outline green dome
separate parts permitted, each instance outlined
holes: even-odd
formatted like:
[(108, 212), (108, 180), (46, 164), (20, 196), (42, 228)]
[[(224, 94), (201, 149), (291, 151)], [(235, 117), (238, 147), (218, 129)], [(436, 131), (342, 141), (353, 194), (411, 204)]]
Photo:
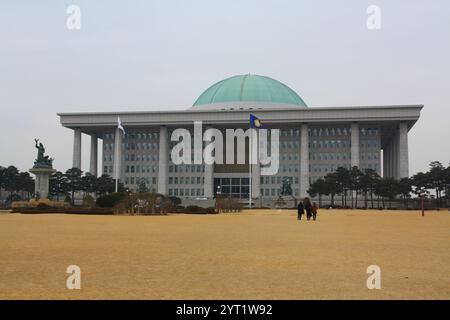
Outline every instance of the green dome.
[(287, 86), (276, 80), (266, 76), (252, 75), (239, 75), (228, 78), (216, 83), (203, 92), (195, 102), (193, 106), (212, 104), (216, 103), (239, 102), (258, 102), (280, 104), (295, 105), (304, 107), (308, 106), (297, 93)]

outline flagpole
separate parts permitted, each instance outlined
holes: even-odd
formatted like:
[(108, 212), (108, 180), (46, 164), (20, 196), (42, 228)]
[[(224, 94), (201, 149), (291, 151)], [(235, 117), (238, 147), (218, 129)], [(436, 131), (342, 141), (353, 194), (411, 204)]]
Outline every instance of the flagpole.
[[(120, 138), (116, 137), (115, 150), (114, 159), (115, 157), (114, 165), (115, 163), (115, 191), (117, 194), (118, 190), (118, 169), (119, 165), (118, 164), (119, 160), (119, 156), (118, 143), (119, 139)], [(117, 128), (115, 133), (116, 135), (120, 134), (118, 128)]]
[(251, 124), (251, 120), (249, 126), (250, 126), (249, 153), (249, 207), (251, 210), (252, 206), (252, 157), (252, 148), (253, 144), (252, 139), (253, 133)]
[(115, 169), (115, 190), (116, 194), (118, 192), (119, 172), (120, 168), (119, 164), (121, 156), (122, 141), (122, 137), (121, 134), (125, 135), (125, 131), (122, 125), (122, 123), (119, 116), (118, 115), (117, 122), (117, 127), (115, 133), (114, 163)]

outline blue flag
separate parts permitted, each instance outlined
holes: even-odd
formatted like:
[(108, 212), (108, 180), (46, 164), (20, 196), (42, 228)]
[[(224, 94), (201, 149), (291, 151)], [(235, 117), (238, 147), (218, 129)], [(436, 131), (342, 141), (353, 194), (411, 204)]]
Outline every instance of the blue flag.
[(252, 114), (250, 114), (250, 127), (252, 128), (256, 128), (258, 129), (263, 128), (263, 125), (260, 119), (254, 115)]

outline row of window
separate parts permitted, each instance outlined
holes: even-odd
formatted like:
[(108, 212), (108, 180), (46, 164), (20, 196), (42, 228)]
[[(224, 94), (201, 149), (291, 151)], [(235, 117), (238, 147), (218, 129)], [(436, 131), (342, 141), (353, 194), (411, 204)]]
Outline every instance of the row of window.
[(350, 170), (351, 166), (350, 164), (342, 164), (336, 165), (330, 164), (332, 165), (310, 165), (309, 168), (309, 172), (319, 173), (323, 173), (325, 174), (333, 172), (339, 167), (345, 167)]
[[(159, 143), (149, 143), (151, 142), (146, 143), (142, 142), (143, 143), (137, 142), (139, 143), (130, 142), (132, 143), (123, 143), (122, 145), (122, 149), (129, 150), (158, 150), (159, 148)], [(106, 152), (108, 150), (113, 151), (114, 149), (114, 143), (105, 143), (103, 144), (103, 148)]]
[[(313, 140), (309, 142), (309, 148), (351, 148), (351, 140)], [(159, 143), (137, 143), (126, 143), (122, 146), (127, 150), (159, 150)], [(279, 145), (281, 149), (299, 149), (300, 145), (299, 141), (280, 141)], [(363, 148), (367, 147), (368, 148), (374, 148), (378, 147), (377, 141), (369, 140), (367, 141), (361, 142), (360, 146)], [(114, 143), (104, 143), (103, 147), (106, 152), (108, 150), (113, 151), (114, 149)], [(191, 157), (193, 157), (193, 147), (192, 145)], [(272, 145), (268, 144), (268, 148)], [(173, 147), (176, 143), (171, 146)]]
[[(347, 136), (351, 134), (351, 128), (345, 128), (347, 127), (342, 128), (338, 127), (339, 128), (310, 128), (308, 131), (310, 136)], [(360, 128), (360, 131), (361, 135), (366, 136), (376, 136), (380, 133), (378, 128)]]
[[(263, 184), (277, 184), (281, 185), (282, 183), (282, 176), (261, 176), (260, 179), (260, 183)], [(287, 177), (290, 179), (291, 183), (298, 184), (299, 182), (299, 178), (298, 176), (296, 177)]]
[[(281, 191), (280, 188), (263, 188), (260, 190), (262, 198), (263, 197), (271, 197), (280, 196)], [(294, 187), (293, 192), (295, 196), (299, 196), (299, 189)]]
[(139, 142), (136, 143), (132, 142), (130, 143), (125, 143), (124, 146), (126, 150), (158, 150), (159, 148), (159, 143), (153, 143), (147, 142), (149, 143), (141, 142), (143, 143)]
[[(351, 153), (343, 153), (339, 152), (327, 153), (319, 153), (309, 152), (309, 160), (345, 160), (351, 158)], [(131, 162), (138, 161), (136, 162), (145, 161), (149, 162), (152, 161), (158, 161), (159, 159), (158, 155), (154, 154), (140, 155), (142, 154), (125, 154), (124, 158), (126, 162), (131, 161)], [(300, 159), (298, 153), (281, 153), (281, 161), (296, 161)], [(361, 160), (377, 160), (379, 157), (377, 152), (369, 153), (361, 152)], [(191, 165), (193, 169), (186, 165), (186, 172), (189, 172), (190, 169), (193, 172), (199, 172), (203, 171), (199, 167), (195, 168), (195, 165)], [(113, 154), (104, 154), (104, 162), (113, 162)], [(172, 169), (170, 172), (174, 171), (179, 169)], [(183, 172), (182, 169), (180, 169), (180, 172)]]
[(151, 184), (156, 185), (157, 183), (157, 178), (155, 177), (125, 177), (124, 180), (125, 181), (125, 185), (134, 185), (134, 184), (138, 185), (142, 183), (146, 183), (144, 184), (149, 185)]
[(125, 158), (124, 156), (125, 161), (148, 161), (158, 161), (159, 159), (159, 155), (157, 154), (125, 154)]
[[(157, 131), (153, 132), (134, 132), (126, 133), (124, 137), (126, 139), (158, 139), (159, 137), (159, 132), (155, 132)], [(106, 140), (110, 139), (114, 139), (115, 134), (113, 133), (105, 133), (103, 137)]]
[(309, 142), (309, 148), (350, 148), (351, 146), (351, 141), (349, 140), (313, 140)]
[(363, 160), (378, 160), (379, 156), (379, 154), (377, 153), (366, 153), (364, 152), (360, 154), (360, 159)]
[[(310, 153), (309, 155), (309, 159), (312, 160), (344, 160), (351, 159), (351, 153), (348, 153), (336, 152), (334, 153)], [(379, 157), (379, 153), (375, 152), (364, 152), (360, 153), (360, 159), (363, 160), (377, 160)]]
[[(280, 141), (279, 144), (281, 149), (299, 149), (300, 145), (299, 141)], [(271, 146), (269, 142), (268, 147)]]
[(309, 159), (312, 160), (344, 160), (351, 159), (351, 153), (344, 152), (340, 152), (338, 153), (310, 153), (309, 155)]
[(203, 177), (169, 177), (169, 184), (174, 184), (178, 185), (179, 184), (204, 184), (205, 180), (205, 178)]
[(230, 185), (249, 185), (249, 178), (247, 177), (245, 178), (214, 178), (214, 184), (217, 185), (225, 186)]
[(181, 173), (185, 172), (187, 173), (191, 172), (192, 173), (197, 172), (197, 173), (206, 171), (205, 170), (205, 165), (170, 165), (169, 167), (169, 171), (170, 173), (175, 172), (175, 173), (179, 172)]
[(292, 153), (294, 154), (288, 153), (289, 154), (283, 153), (281, 155), (281, 160), (286, 161), (299, 160), (299, 154), (297, 153)]
[[(309, 152), (309, 160), (345, 160), (351, 158), (351, 153), (342, 153), (338, 152), (330, 153), (314, 153)], [(124, 158), (126, 162), (131, 161), (131, 162), (138, 161), (136, 162), (145, 161), (149, 162), (152, 161), (158, 161), (159, 157), (155, 154), (139, 155), (141, 154), (125, 154)], [(281, 153), (281, 160), (286, 161), (296, 161), (300, 159), (298, 153)], [(369, 153), (361, 152), (361, 160), (377, 160), (379, 156), (377, 152)], [(203, 170), (199, 168), (199, 164), (196, 169), (194, 165), (186, 165), (186, 172), (200, 172)], [(104, 162), (113, 162), (113, 154), (104, 154)], [(175, 169), (178, 173), (178, 169), (172, 168), (171, 172)], [(183, 172), (183, 169), (180, 169), (179, 172)]]
[(197, 189), (191, 188), (169, 188), (169, 196), (192, 197), (197, 196), (203, 196), (204, 194), (204, 190), (201, 188), (195, 188)]
[(158, 172), (158, 167), (156, 166), (149, 166), (131, 165), (126, 165), (125, 168), (125, 172), (128, 173), (150, 173), (150, 172), (154, 173)]
[[(343, 167), (348, 169), (352, 169), (350, 164), (346, 164), (332, 165), (324, 164), (322, 165), (310, 165), (309, 168), (309, 172), (320, 173), (318, 174), (323, 173), (324, 175), (328, 173), (335, 172), (339, 167)], [(369, 163), (358, 168), (363, 171), (366, 169), (372, 169), (377, 171), (378, 169), (378, 165)]]
[[(309, 148), (350, 148), (351, 146), (351, 141), (349, 140), (313, 140), (309, 142)], [(363, 141), (360, 145), (361, 148), (376, 148), (379, 146), (378, 145), (377, 141), (372, 140)]]
[[(146, 162), (154, 161), (158, 161), (159, 158), (157, 154), (150, 154), (144, 155), (136, 154), (138, 155), (132, 154), (125, 154), (124, 159), (126, 162), (131, 161), (131, 162), (136, 161), (140, 162), (141, 161), (148, 161)], [(112, 154), (105, 154), (103, 158), (105, 162), (112, 162), (114, 158)]]
[[(330, 128), (326, 127), (327, 128), (309, 128), (308, 131), (309, 136), (345, 136), (350, 135), (351, 131), (351, 127), (334, 127)], [(159, 138), (159, 132), (155, 131), (150, 132), (129, 132), (125, 134), (124, 139), (142, 139), (146, 140)], [(280, 129), (280, 134), (282, 137), (295, 136), (299, 137), (300, 131), (298, 128), (292, 128), (288, 129)], [(378, 128), (360, 128), (360, 133), (364, 136), (376, 136), (380, 133)], [(105, 133), (103, 137), (106, 140), (110, 139), (114, 139), (114, 133)]]

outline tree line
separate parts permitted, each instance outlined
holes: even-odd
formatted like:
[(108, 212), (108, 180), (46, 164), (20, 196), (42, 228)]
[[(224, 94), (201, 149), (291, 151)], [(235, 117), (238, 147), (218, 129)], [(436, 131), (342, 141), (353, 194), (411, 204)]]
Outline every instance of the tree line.
[(21, 172), (14, 166), (10, 166), (6, 168), (0, 166), (0, 198), (2, 198), (2, 189), (9, 193), (6, 201), (12, 201), (21, 200), (21, 197), (16, 193), (20, 192), (24, 192), (27, 196), (28, 200), (34, 192), (34, 180), (31, 175), (27, 172)]
[(374, 169), (369, 169), (361, 170), (356, 166), (350, 169), (340, 167), (334, 172), (330, 173), (311, 184), (308, 193), (311, 197), (318, 197), (319, 201), (319, 205), (321, 205), (323, 196), (329, 196), (331, 200), (331, 206), (335, 206), (335, 198), (340, 196), (340, 203), (341, 207), (362, 207), (358, 203), (358, 199), (362, 198), (364, 208), (375, 207), (374, 201), (380, 209), (380, 203), (384, 209), (387, 203), (390, 208), (393, 200), (399, 197), (402, 201), (404, 206), (408, 207), (408, 201), (414, 196), (420, 196), (422, 193), (427, 194), (429, 189), (434, 191), (434, 197), (436, 201), (436, 206), (441, 207), (445, 205), (444, 200), (448, 200), (450, 196), (450, 166), (444, 167), (438, 160), (430, 163), (428, 172), (420, 172), (409, 178), (402, 178), (398, 180), (391, 177), (381, 177)]
[[(49, 193), (55, 201), (59, 201), (61, 196), (65, 196), (66, 198), (70, 198), (71, 203), (74, 204), (75, 194), (79, 192), (83, 192), (87, 194), (93, 194), (97, 197), (114, 192), (115, 190), (115, 180), (108, 175), (104, 174), (99, 177), (97, 177), (88, 172), (85, 173), (81, 170), (77, 168), (71, 168), (64, 173), (57, 171), (50, 177), (49, 186)], [(119, 182), (118, 189), (119, 192), (123, 192), (125, 189), (122, 183)]]
[[(408, 202), (412, 197), (431, 190), (437, 207), (446, 206), (446, 201), (450, 199), (450, 166), (444, 167), (438, 160), (430, 163), (428, 172), (420, 172), (409, 178), (396, 179), (389, 177), (382, 178), (375, 170), (371, 169), (360, 170), (357, 166), (350, 169), (340, 167), (334, 172), (330, 173), (311, 184), (308, 192), (311, 197), (317, 197), (321, 206), (323, 196), (329, 196), (331, 200), (331, 206), (335, 206), (337, 196), (339, 197), (341, 207), (369, 207), (374, 208), (385, 207), (387, 202), (389, 208), (394, 199), (400, 197), (406, 207), (408, 207)], [(72, 168), (64, 172), (56, 172), (50, 177), (49, 186), (49, 195), (58, 202), (62, 196), (74, 204), (75, 193), (82, 192), (93, 194), (98, 197), (115, 191), (115, 180), (107, 175), (97, 177), (89, 173), (85, 173), (77, 168)], [(2, 190), (8, 192), (7, 202), (22, 200), (19, 192), (25, 192), (29, 200), (34, 192), (34, 180), (28, 172), (20, 172), (14, 165), (6, 168), (0, 166), (0, 199)], [(145, 184), (139, 184), (139, 192), (147, 192)], [(122, 183), (119, 183), (119, 191), (123, 193), (125, 189)], [(357, 201), (363, 201), (362, 205)]]
[[(76, 192), (84, 192), (87, 194), (94, 194), (98, 197), (115, 191), (115, 180), (108, 175), (104, 175), (97, 177), (89, 173), (85, 173), (77, 168), (72, 168), (64, 172), (57, 171), (50, 177), (49, 184), (49, 195), (54, 199), (58, 201), (63, 197), (74, 205), (74, 200)], [(0, 167), (0, 199), (2, 189), (9, 193), (7, 198), (7, 202), (29, 199), (34, 196), (34, 180), (28, 172), (20, 172), (15, 166), (10, 166), (6, 168)], [(24, 199), (17, 193), (24, 192), (28, 195)], [(125, 189), (122, 183), (119, 183), (119, 191), (124, 191)]]

